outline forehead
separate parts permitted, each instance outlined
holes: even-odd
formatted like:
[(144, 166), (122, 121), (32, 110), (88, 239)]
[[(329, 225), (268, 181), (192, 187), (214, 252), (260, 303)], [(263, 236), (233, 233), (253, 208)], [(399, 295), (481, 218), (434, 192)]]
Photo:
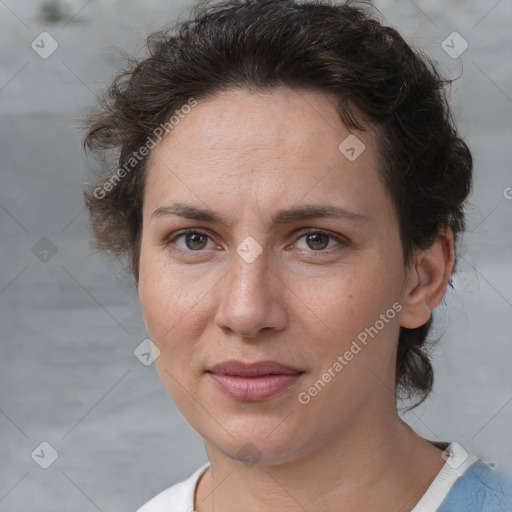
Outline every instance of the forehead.
[[(240, 207), (252, 206), (262, 209), (277, 209), (275, 204), (298, 203), (301, 198), (320, 201), (359, 202), (359, 210), (367, 205), (379, 206), (385, 192), (378, 171), (378, 162), (375, 136), (370, 132), (352, 134), (341, 121), (337, 111), (335, 97), (326, 93), (279, 88), (263, 92), (252, 92), (234, 89), (226, 91), (206, 100), (201, 100), (176, 124), (167, 137), (152, 150), (148, 164), (145, 204), (155, 208), (172, 199), (207, 204), (213, 208), (221, 202), (240, 201)], [(360, 201), (369, 195), (378, 196), (369, 201)]]

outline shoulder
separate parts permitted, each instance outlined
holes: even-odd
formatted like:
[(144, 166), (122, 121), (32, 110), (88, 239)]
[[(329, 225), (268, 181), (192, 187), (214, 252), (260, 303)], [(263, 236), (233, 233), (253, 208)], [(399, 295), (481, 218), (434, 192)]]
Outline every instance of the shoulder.
[(161, 492), (137, 510), (137, 512), (168, 512), (172, 510), (174, 512), (193, 512), (194, 504), (194, 496), (197, 483), (204, 472), (211, 464), (207, 463), (194, 472), (190, 477)]
[(512, 476), (504, 474), (493, 468), (486, 463), (481, 461), (476, 461), (468, 467), (460, 477), (455, 482), (437, 512), (454, 512), (462, 510), (466, 512), (503, 512), (512, 510)]
[(446, 443), (431, 443), (443, 450), (443, 457), (446, 462), (425, 493), (411, 512), (512, 512), (512, 475), (506, 475), (496, 470), (473, 454), (469, 453), (458, 442)]

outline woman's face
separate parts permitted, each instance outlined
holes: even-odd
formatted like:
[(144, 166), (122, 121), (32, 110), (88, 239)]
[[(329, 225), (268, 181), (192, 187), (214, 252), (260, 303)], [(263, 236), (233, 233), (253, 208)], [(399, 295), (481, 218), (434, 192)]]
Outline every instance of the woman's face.
[[(209, 100), (199, 101), (150, 155), (143, 210), (143, 228), (140, 259), (139, 297), (150, 338), (161, 351), (156, 363), (162, 382), (184, 416), (210, 446), (234, 459), (258, 458), (261, 465), (295, 460), (332, 443), (344, 432), (358, 425), (361, 436), (379, 427), (379, 420), (394, 411), (395, 354), (408, 274), (404, 268), (396, 212), (379, 176), (374, 135), (357, 132), (357, 141), (340, 121), (332, 97), (322, 93), (277, 89), (263, 94), (232, 89)], [(214, 367), (224, 361), (256, 362), (275, 361), (289, 368), (292, 375), (268, 377), (271, 367), (262, 367), (266, 377), (221, 376)], [(304, 217), (306, 206), (341, 209), (339, 216)], [(210, 212), (212, 217), (184, 218), (174, 206), (178, 204)], [(194, 233), (177, 235), (184, 229), (192, 229)]]

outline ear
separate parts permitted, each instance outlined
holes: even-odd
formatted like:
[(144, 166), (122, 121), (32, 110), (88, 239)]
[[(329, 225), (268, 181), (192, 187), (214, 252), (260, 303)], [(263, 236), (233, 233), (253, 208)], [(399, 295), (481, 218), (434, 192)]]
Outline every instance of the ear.
[(400, 326), (411, 329), (419, 327), (429, 320), (431, 312), (440, 302), (444, 294), (455, 264), (455, 256), (453, 232), (449, 227), (445, 227), (440, 230), (437, 238), (430, 247), (417, 253), (414, 258), (414, 263), (408, 267), (403, 297), (403, 309), (400, 316)]

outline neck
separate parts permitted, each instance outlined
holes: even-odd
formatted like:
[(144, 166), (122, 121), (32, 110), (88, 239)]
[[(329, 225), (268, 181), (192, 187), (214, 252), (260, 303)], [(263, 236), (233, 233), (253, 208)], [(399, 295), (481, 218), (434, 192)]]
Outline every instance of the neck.
[[(229, 458), (209, 443), (205, 443), (211, 466), (199, 482), (196, 499), (196, 511), (201, 512), (232, 512), (246, 509), (255, 512), (293, 511), (304, 510), (311, 512), (338, 512), (342, 510), (408, 512), (415, 506), (444, 464), (440, 450), (418, 435), (395, 414), (390, 416), (389, 411), (381, 416), (381, 422), (374, 416), (371, 422), (366, 418), (344, 430), (343, 435), (333, 435), (333, 439), (326, 439), (321, 447), (285, 463), (250, 466), (240, 461)], [(372, 425), (363, 429), (360, 425)]]

